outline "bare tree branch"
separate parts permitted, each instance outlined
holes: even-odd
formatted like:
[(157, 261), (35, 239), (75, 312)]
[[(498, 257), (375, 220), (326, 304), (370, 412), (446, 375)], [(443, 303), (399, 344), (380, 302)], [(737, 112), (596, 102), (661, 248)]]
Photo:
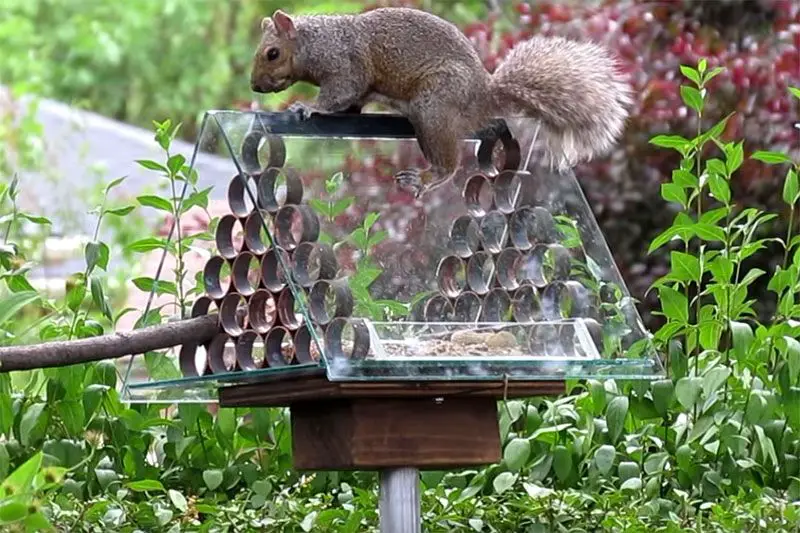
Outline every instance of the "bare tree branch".
[(146, 328), (83, 339), (67, 341), (56, 341), (33, 345), (0, 347), (0, 373), (40, 368), (59, 367), (132, 355), (188, 343), (202, 343), (211, 339), (219, 330), (216, 313), (189, 319), (157, 325)]

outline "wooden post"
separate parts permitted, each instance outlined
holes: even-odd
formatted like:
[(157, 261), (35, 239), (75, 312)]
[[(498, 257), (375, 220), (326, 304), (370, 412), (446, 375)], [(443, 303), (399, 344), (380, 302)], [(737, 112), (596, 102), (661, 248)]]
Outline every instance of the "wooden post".
[(403, 468), (385, 469), (380, 471), (380, 498), (379, 505), (380, 533), (421, 533), (421, 516), (420, 493), (419, 470), (412, 467)]

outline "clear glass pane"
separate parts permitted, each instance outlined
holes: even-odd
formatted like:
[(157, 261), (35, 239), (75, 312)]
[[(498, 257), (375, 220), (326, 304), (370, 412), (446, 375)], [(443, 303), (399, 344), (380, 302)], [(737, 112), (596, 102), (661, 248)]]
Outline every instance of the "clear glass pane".
[[(172, 400), (204, 401), (215, 398), (214, 386), (324, 368), (329, 380), (478, 379), (558, 379), (592, 377), (646, 378), (662, 374), (662, 366), (573, 173), (555, 173), (541, 157), (535, 121), (509, 118), (460, 142), (461, 168), (448, 183), (418, 198), (395, 184), (394, 174), (402, 170), (427, 167), (409, 122), (397, 116), (375, 115), (298, 118), (290, 113), (208, 112), (198, 145), (207, 169), (226, 161), (230, 176), (224, 185), (229, 211), (220, 221), (212, 256), (204, 267), (206, 295), (220, 312), (220, 334), (207, 346), (196, 349), (181, 347), (166, 355), (175, 371), (156, 376), (143, 365), (127, 384), (128, 398), (152, 400), (165, 394)], [(198, 164), (199, 188), (220, 184), (209, 182)], [(516, 339), (513, 349), (490, 343)], [(256, 345), (262, 352), (251, 361)], [(485, 340), (462, 345), (469, 338)]]

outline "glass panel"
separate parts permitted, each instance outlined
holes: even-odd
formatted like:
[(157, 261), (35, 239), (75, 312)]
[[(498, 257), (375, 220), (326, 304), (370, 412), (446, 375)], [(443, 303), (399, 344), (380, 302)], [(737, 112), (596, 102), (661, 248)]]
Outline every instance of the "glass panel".
[[(294, 372), (325, 369), (329, 380), (475, 379), (555, 379), (593, 377), (646, 378), (661, 375), (663, 368), (574, 175), (552, 171), (543, 159), (535, 121), (508, 117), (459, 142), (461, 166), (451, 180), (418, 198), (394, 182), (397, 172), (428, 166), (407, 120), (385, 115), (313, 116), (305, 121), (290, 113), (209, 111), (197, 145), (199, 186), (225, 189), (228, 210), (217, 226), (214, 248), (204, 268), (205, 297), (196, 303), (196, 314), (220, 311), (220, 334), (205, 347), (183, 347), (163, 356), (175, 371), (154, 376), (153, 365), (142, 361), (125, 385), (129, 400), (152, 398), (162, 388), (175, 401), (183, 391), (195, 401), (215, 399), (214, 386)], [(468, 338), (517, 340), (513, 351), (487, 343), (458, 344)], [(350, 344), (349, 357), (341, 338), (370, 338), (368, 349)]]

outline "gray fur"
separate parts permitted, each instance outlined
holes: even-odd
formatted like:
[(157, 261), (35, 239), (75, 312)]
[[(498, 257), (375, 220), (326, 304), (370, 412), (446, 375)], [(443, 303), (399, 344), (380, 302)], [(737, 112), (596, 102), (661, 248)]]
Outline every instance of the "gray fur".
[[(381, 8), (357, 15), (299, 16), (292, 18), (298, 35), (293, 40), (281, 36), (270, 19), (264, 20), (264, 34), (254, 61), (251, 85), (260, 92), (276, 92), (299, 80), (321, 86), (315, 107), (321, 112), (337, 112), (372, 101), (386, 102), (413, 122), (422, 151), (431, 166), (427, 171), (437, 181), (446, 181), (458, 169), (458, 138), (485, 125), (491, 116), (527, 116), (538, 119), (554, 166), (562, 170), (609, 150), (622, 133), (632, 101), (630, 88), (620, 76), (609, 52), (600, 46), (557, 38), (536, 37), (514, 47), (493, 75), (488, 74), (470, 41), (452, 24), (420, 10), (404, 8)], [(280, 46), (284, 54), (281, 61), (267, 62), (261, 54), (271, 46)]]

